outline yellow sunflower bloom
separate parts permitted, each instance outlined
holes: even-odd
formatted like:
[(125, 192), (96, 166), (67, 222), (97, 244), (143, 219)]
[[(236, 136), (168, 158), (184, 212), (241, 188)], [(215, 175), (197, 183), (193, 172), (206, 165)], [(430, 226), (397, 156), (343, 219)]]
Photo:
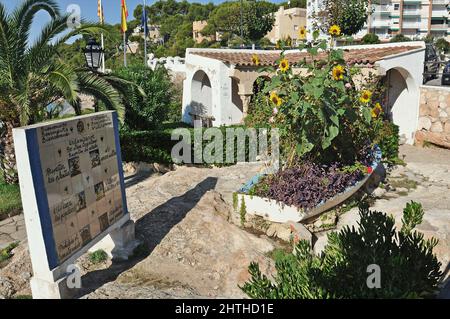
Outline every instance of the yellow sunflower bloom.
[(305, 27), (303, 25), (299, 30), (299, 39), (301, 40), (305, 40), (307, 35), (307, 31)]
[(282, 103), (282, 99), (278, 96), (276, 92), (272, 92), (270, 95), (270, 101), (277, 106), (280, 106)]
[(372, 92), (368, 91), (369, 90), (366, 90), (362, 91), (362, 93), (360, 97), (360, 102), (365, 103), (365, 104), (370, 102), (372, 96)]
[(372, 117), (375, 118), (379, 116), (382, 112), (383, 110), (380, 104), (381, 103), (376, 103), (374, 108), (371, 111)]
[(337, 37), (341, 35), (341, 29), (338, 25), (335, 25), (331, 26), (329, 30), (329, 34), (333, 36), (333, 37)]
[(282, 72), (286, 72), (289, 68), (289, 64), (288, 60), (284, 58), (280, 62), (279, 67)]
[(344, 66), (338, 65), (334, 67), (333, 66), (332, 73), (333, 79), (337, 81), (342, 80), (343, 80), (345, 72)]
[(258, 55), (254, 54), (252, 56), (252, 63), (257, 66), (260, 64), (259, 58)]

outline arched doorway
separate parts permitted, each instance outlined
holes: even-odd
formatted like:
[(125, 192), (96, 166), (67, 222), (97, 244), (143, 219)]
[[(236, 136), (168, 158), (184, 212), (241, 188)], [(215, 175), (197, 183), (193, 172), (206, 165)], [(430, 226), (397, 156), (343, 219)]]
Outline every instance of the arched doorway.
[(261, 92), (270, 81), (270, 77), (268, 76), (260, 76), (254, 81), (253, 86), (253, 92), (252, 101), (254, 101), (259, 93)]
[(402, 68), (395, 68), (388, 70), (382, 81), (382, 86), (387, 89), (384, 93), (383, 101), (384, 111), (387, 118), (391, 120), (395, 124), (399, 126), (399, 134), (405, 136), (408, 142), (412, 143), (417, 126), (418, 118), (418, 87), (410, 73), (406, 70)]
[(203, 121), (212, 121), (212, 89), (210, 80), (207, 74), (203, 71), (199, 69), (194, 75), (192, 79), (191, 92), (191, 106), (190, 104), (191, 114), (193, 120), (197, 119), (201, 119)]

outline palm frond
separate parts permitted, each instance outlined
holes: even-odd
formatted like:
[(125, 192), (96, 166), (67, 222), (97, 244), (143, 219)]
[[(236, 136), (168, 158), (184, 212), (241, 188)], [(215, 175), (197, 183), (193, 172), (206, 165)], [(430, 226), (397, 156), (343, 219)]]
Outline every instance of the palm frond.
[(79, 89), (79, 93), (84, 93), (88, 94), (101, 101), (105, 104), (106, 108), (110, 110), (115, 110), (118, 112), (119, 118), (124, 119), (125, 110), (121, 100), (121, 97), (118, 91), (107, 81), (98, 75), (94, 73), (88, 72), (78, 72)]
[(55, 63), (49, 71), (47, 75), (49, 83), (62, 93), (63, 97), (70, 103), (72, 103), (77, 99), (78, 95), (78, 81), (77, 76), (74, 69), (70, 66), (66, 64), (60, 63)]

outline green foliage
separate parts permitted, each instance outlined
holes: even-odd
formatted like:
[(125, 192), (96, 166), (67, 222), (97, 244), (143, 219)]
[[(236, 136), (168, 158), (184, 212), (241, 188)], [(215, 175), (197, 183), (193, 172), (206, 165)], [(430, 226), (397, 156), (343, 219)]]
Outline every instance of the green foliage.
[(19, 244), (19, 242), (16, 242), (9, 244), (7, 247), (1, 250), (0, 251), (0, 264), (6, 261), (12, 257), (12, 250), (18, 246)]
[[(171, 153), (174, 146), (180, 142), (177, 140), (171, 141), (172, 131), (177, 128), (186, 128), (190, 130), (191, 153), (192, 157), (190, 162), (193, 162), (194, 150), (194, 128), (191, 127), (184, 123), (167, 123), (156, 130), (136, 131), (131, 131), (122, 129), (120, 132), (120, 139), (121, 143), (122, 157), (125, 162), (143, 162), (150, 163), (173, 164)], [(248, 137), (245, 142), (245, 155), (248, 161), (249, 143)], [(235, 138), (234, 149), (234, 159), (236, 159), (238, 152), (238, 145)], [(213, 163), (218, 166), (226, 166), (226, 162), (225, 151), (224, 153), (223, 162)], [(202, 150), (212, 141), (202, 140)], [(221, 127), (220, 129), (224, 137), (226, 136), (226, 131), (227, 127)], [(227, 139), (223, 138), (223, 149), (226, 150)], [(245, 128), (242, 126), (232, 126), (232, 128)]]
[(90, 262), (93, 264), (99, 264), (104, 262), (108, 259), (108, 255), (105, 251), (100, 249), (101, 250), (94, 251), (96, 252), (89, 253), (88, 257)]
[[(242, 10), (243, 22), (243, 32), (244, 40), (247, 41), (256, 42), (265, 36), (266, 33), (272, 29), (274, 21), (273, 12), (277, 11), (278, 6), (269, 2), (263, 1), (244, 1)], [(209, 16), (208, 22), (210, 33), (218, 31), (228, 33), (230, 34), (229, 39), (234, 38), (230, 35), (240, 36), (241, 32), (240, 20), (241, 12), (241, 5), (239, 1), (232, 1), (228, 2), (225, 2), (214, 9)]]
[[(318, 40), (313, 43), (303, 43), (299, 45), (300, 50), (306, 49), (308, 53), (308, 58), (296, 63), (295, 67), (307, 70), (307, 74), (294, 74), (292, 64), (285, 70), (281, 67), (282, 63), (290, 63), (282, 53), (278, 61), (279, 69), (268, 68), (264, 70), (274, 74), (269, 83), (264, 85), (261, 91), (255, 98), (255, 102), (251, 105), (248, 123), (263, 125), (270, 123), (280, 129), (281, 145), (282, 154), (289, 167), (296, 159), (305, 158), (323, 163), (340, 162), (344, 164), (352, 164), (361, 156), (372, 141), (376, 132), (372, 112), (376, 102), (370, 97), (362, 101), (365, 90), (357, 90), (353, 80), (358, 70), (347, 65), (342, 50), (332, 49), (327, 51), (327, 57), (319, 61), (315, 60), (319, 50), (327, 50), (327, 44), (325, 40)], [(371, 89), (372, 82), (368, 81), (366, 89)]]
[(245, 201), (243, 195), (241, 199), (241, 204), (239, 212), (240, 212), (240, 218), (241, 226), (245, 226), (244, 225), (246, 221), (246, 215), (247, 213)]
[(170, 109), (168, 106), (174, 105), (176, 101), (172, 100), (175, 93), (168, 74), (165, 68), (159, 67), (154, 71), (149, 68), (145, 68), (140, 65), (132, 65), (126, 68), (121, 68), (115, 71), (115, 75), (131, 82), (123, 94), (123, 103), (125, 106), (125, 113), (124, 128), (128, 130), (142, 131), (154, 129), (162, 123), (168, 120)]
[(396, 35), (390, 39), (391, 44), (392, 43), (399, 42), (408, 42), (412, 40), (408, 37), (402, 34), (398, 34)]
[(437, 38), (435, 45), (438, 51), (441, 52), (445, 53), (445, 54), (449, 52), (450, 50), (450, 43), (444, 38), (439, 38), (438, 40)]
[[(328, 242), (322, 254), (315, 256), (308, 241), (299, 242), (293, 254), (279, 255), (276, 260), (276, 274), (272, 280), (261, 273), (258, 264), (253, 263), (249, 266), (250, 280), (241, 288), (250, 298), (291, 299), (356, 298), (424, 298), (432, 296), (436, 293), (438, 283), (442, 275), (440, 268), (441, 264), (433, 253), (433, 249), (437, 244), (437, 239), (424, 240), (424, 235), (412, 229), (422, 222), (423, 212), (421, 204), (411, 202), (404, 210), (403, 223), (401, 232), (396, 230), (394, 218), (382, 212), (371, 211), (367, 208), (360, 207), (360, 220), (357, 228), (346, 227), (338, 233), (334, 232), (328, 235)], [(368, 289), (367, 283), (369, 275), (368, 266), (373, 264), (380, 266), (381, 289)]]
[(22, 206), (19, 185), (15, 184), (11, 185), (5, 183), (2, 176), (0, 174), (0, 221), (10, 215), (14, 215), (22, 211)]
[(361, 40), (361, 44), (379, 44), (380, 42), (379, 38), (376, 34), (372, 33), (367, 33)]
[(383, 161), (390, 166), (399, 164), (401, 161), (398, 156), (399, 156), (399, 127), (390, 121), (385, 120), (387, 121), (383, 121), (382, 125), (375, 137), (374, 142), (379, 145), (383, 155)]
[(324, 5), (325, 10), (323, 16), (326, 28), (324, 31), (328, 31), (328, 28), (333, 25), (337, 25), (341, 27), (341, 32), (345, 35), (351, 36), (359, 32), (363, 28), (368, 16), (368, 4), (367, 0), (325, 0)]

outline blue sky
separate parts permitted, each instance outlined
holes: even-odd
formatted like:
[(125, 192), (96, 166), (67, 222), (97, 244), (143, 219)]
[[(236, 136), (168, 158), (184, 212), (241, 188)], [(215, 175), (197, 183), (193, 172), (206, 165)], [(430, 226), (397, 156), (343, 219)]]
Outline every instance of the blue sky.
[[(81, 10), (81, 16), (89, 21), (98, 21), (97, 12), (97, 0), (60, 0), (58, 1), (61, 11), (65, 11), (70, 4), (76, 4), (80, 6)], [(120, 22), (120, 16), (121, 0), (103, 0), (104, 13), (106, 22), (112, 24)], [(39, 13), (36, 17), (33, 27), (34, 30), (40, 30), (41, 26), (49, 20), (49, 16), (45, 13)], [(132, 19), (132, 14), (136, 6), (143, 3), (143, 0), (126, 0), (129, 12), (129, 18)], [(12, 10), (15, 6), (24, 0), (0, 0), (2, 4), (6, 5), (7, 10)], [(194, 1), (190, 1), (188, 2), (206, 3), (210, 2), (209, 0), (198, 0)], [(156, 1), (147, 0), (147, 4), (151, 4)], [(220, 0), (215, 0), (211, 2), (217, 3), (223, 2)], [(282, 0), (272, 0), (272, 2), (282, 2)], [(32, 36), (35, 34), (32, 29)]]

